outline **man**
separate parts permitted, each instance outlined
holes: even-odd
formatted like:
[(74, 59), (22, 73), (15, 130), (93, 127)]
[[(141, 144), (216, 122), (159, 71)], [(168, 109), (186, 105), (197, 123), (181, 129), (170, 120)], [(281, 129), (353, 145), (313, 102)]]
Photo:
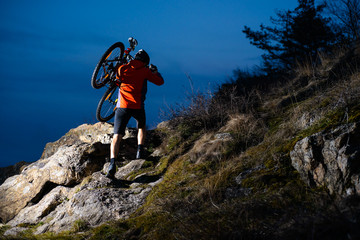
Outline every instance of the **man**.
[(119, 89), (119, 96), (115, 112), (114, 134), (110, 149), (110, 158), (111, 162), (108, 170), (107, 177), (113, 178), (116, 171), (115, 161), (119, 152), (120, 143), (125, 133), (126, 126), (132, 116), (137, 120), (138, 136), (137, 134), (138, 147), (136, 157), (138, 159), (144, 157), (144, 145), (146, 130), (146, 119), (144, 107), (145, 96), (147, 91), (147, 80), (157, 85), (163, 85), (164, 81), (160, 73), (158, 73), (156, 66), (152, 65), (148, 67), (150, 60), (149, 55), (142, 49), (135, 54), (134, 60), (130, 61), (128, 64), (120, 66), (118, 70), (118, 77), (121, 83)]

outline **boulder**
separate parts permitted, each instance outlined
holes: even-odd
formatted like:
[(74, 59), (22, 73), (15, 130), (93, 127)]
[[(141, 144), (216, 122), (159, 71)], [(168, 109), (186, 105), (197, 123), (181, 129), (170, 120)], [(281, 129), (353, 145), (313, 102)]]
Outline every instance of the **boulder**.
[[(73, 186), (80, 182), (85, 177), (96, 171), (101, 170), (109, 153), (109, 148), (108, 141), (100, 141), (106, 139), (110, 131), (111, 125), (100, 123), (99, 124), (91, 125), (84, 124), (66, 134), (66, 140), (59, 140), (62, 144), (55, 147), (51, 147), (52, 150), (45, 150), (47, 158), (43, 158), (25, 167), (20, 174), (8, 178), (0, 187), (0, 221), (7, 222), (13, 218), (25, 207), (39, 202), (45, 195), (58, 186)], [(96, 136), (89, 133), (96, 133)], [(104, 132), (100, 131), (105, 128)], [(54, 153), (50, 154), (54, 149)]]
[(103, 144), (111, 144), (111, 139), (113, 132), (113, 127), (111, 124), (99, 122), (93, 125), (87, 124), (83, 124), (76, 128), (72, 129), (57, 141), (49, 143), (47, 143), (42, 154), (41, 159), (49, 158), (51, 156), (62, 146), (67, 145), (73, 145), (79, 143), (88, 143), (90, 144), (96, 142), (100, 142)]
[(52, 190), (42, 199), (37, 204), (27, 207), (23, 209), (10, 221), (7, 224), (14, 227), (20, 224), (30, 224), (34, 225), (40, 222), (43, 217), (48, 215), (51, 212), (66, 199), (71, 189), (63, 186), (58, 186)]
[(76, 193), (69, 199), (64, 201), (59, 205), (49, 214), (40, 221), (45, 223), (36, 230), (36, 234), (43, 233), (49, 231), (54, 232), (58, 232), (67, 230), (71, 230), (75, 222), (80, 221), (84, 222), (87, 226), (96, 226), (104, 222), (126, 218), (142, 205), (151, 189), (151, 186), (143, 187), (129, 188), (129, 182), (117, 179), (111, 180), (100, 172), (95, 172), (88, 183), (82, 186), (75, 187)]
[[(8, 178), (0, 187), (0, 221), (11, 227), (5, 235), (15, 235), (27, 229), (23, 226), (38, 226), (37, 228), (31, 227), (35, 234), (40, 234), (48, 231), (57, 232), (73, 229), (77, 223), (88, 226), (95, 226), (108, 221), (127, 218), (133, 213), (144, 203), (145, 199), (153, 187), (163, 180), (160, 176), (155, 176), (148, 172), (140, 171), (146, 159), (133, 160), (137, 149), (136, 130), (132, 129), (127, 129), (125, 137), (121, 144), (119, 157), (117, 163), (119, 167), (114, 179), (106, 178), (105, 173), (109, 164), (108, 160), (112, 133), (112, 125), (105, 123), (98, 123), (93, 125), (85, 124), (71, 130), (63, 137), (56, 142), (47, 144), (44, 151), (43, 158), (25, 167), (20, 174)], [(153, 131), (149, 131), (146, 140), (154, 146), (157, 138)], [(129, 176), (132, 176), (132, 181), (128, 180)]]
[(296, 143), (294, 148), (290, 154), (292, 165), (300, 174), (301, 178), (310, 186), (324, 186), (329, 190), (330, 194), (335, 194), (344, 197), (351, 195), (360, 195), (360, 122), (342, 125), (332, 130), (327, 130), (314, 134), (303, 139)]

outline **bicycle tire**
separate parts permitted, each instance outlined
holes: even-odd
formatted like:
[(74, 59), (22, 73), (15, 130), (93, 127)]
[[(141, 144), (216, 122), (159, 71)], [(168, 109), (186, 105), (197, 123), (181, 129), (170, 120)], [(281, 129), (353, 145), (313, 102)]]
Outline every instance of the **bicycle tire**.
[(108, 82), (109, 82), (111, 78), (115, 78), (116, 76), (115, 66), (116, 66), (121, 63), (124, 54), (124, 50), (125, 48), (123, 43), (121, 42), (116, 42), (111, 46), (107, 49), (96, 66), (93, 73), (91, 80), (91, 84), (93, 88), (98, 89), (104, 86)]
[(106, 91), (100, 100), (97, 107), (96, 113), (96, 117), (98, 121), (102, 122), (106, 122), (110, 120), (115, 114), (115, 110), (118, 98), (118, 90), (117, 92), (118, 86), (114, 85), (109, 88)]

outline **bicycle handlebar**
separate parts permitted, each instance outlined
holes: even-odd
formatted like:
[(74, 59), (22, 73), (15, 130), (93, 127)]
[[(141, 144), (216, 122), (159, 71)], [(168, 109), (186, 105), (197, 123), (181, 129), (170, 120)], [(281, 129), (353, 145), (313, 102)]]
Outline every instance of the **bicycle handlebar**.
[(130, 47), (125, 50), (124, 51), (124, 58), (128, 60), (128, 61), (132, 59), (131, 55), (130, 57), (130, 52), (135, 50), (135, 48), (138, 44), (137, 40), (135, 38), (131, 37), (128, 39), (130, 46)]
[(137, 40), (132, 37), (131, 36), (128, 40), (131, 48), (133, 51), (138, 44)]

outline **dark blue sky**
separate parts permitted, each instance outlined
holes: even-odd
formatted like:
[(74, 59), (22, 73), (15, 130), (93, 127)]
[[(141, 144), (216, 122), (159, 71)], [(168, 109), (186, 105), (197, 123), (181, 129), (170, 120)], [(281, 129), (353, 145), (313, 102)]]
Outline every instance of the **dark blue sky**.
[(122, 41), (127, 45), (128, 36), (135, 37), (139, 43), (138, 49), (143, 48), (150, 54), (152, 64), (157, 65), (165, 80), (165, 84), (160, 87), (149, 85), (146, 106), (149, 127), (154, 127), (160, 121), (158, 117), (160, 108), (166, 111), (167, 107), (183, 101), (185, 92), (190, 91), (190, 86), (186, 74), (190, 75), (194, 83), (194, 88), (201, 91), (212, 90), (214, 86), (231, 77), (234, 69), (251, 67), (260, 63), (261, 51), (250, 45), (242, 31), (244, 25), (257, 29), (261, 23), (268, 24), (276, 9), (294, 9), (297, 5), (297, 0), (221, 0), (217, 1), (205, 0), (122, 1), (60, 0), (13, 0), (0, 2), (0, 89), (1, 111), (0, 167), (8, 166), (20, 161), (35, 161), (39, 159), (46, 143), (56, 141), (69, 130), (85, 123), (96, 123), (95, 112), (97, 104), (104, 90), (91, 89), (90, 80), (94, 67), (105, 50), (114, 42)]

